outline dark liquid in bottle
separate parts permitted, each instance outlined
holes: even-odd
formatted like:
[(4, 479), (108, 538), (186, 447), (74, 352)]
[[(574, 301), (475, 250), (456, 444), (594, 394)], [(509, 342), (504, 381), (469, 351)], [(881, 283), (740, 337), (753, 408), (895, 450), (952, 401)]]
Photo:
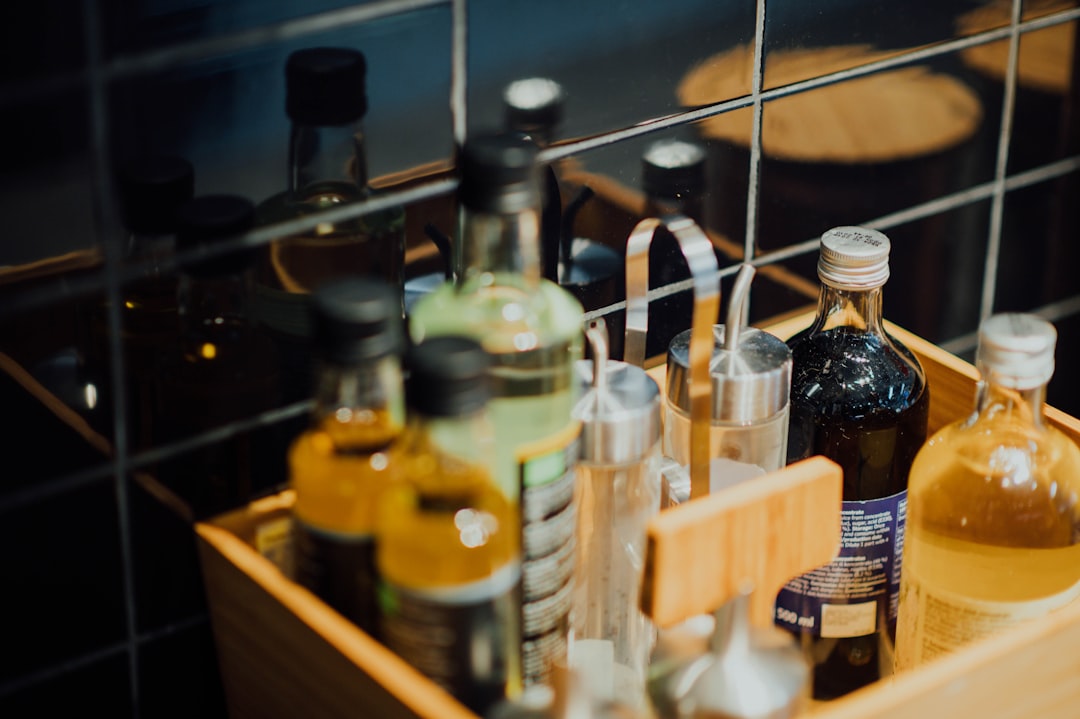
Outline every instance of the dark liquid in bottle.
[[(843, 501), (870, 500), (894, 495), (904, 490), (912, 461), (926, 438), (929, 396), (923, 375), (915, 369), (913, 356), (898, 343), (901, 354), (876, 335), (841, 327), (811, 336), (801, 334), (789, 341), (793, 355), (793, 364), (788, 451), (789, 463), (820, 453), (843, 467)], [(814, 663), (814, 698), (823, 699), (838, 697), (891, 673), (895, 617), (889, 618), (889, 595), (878, 600), (877, 633), (847, 638), (823, 638), (809, 631), (798, 637)]]

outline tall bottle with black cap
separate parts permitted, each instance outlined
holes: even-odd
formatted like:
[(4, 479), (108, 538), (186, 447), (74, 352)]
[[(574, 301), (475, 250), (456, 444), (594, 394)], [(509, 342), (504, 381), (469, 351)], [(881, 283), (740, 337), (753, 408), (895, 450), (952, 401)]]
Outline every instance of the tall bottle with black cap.
[(451, 334), (475, 337), (492, 356), (493, 397), (489, 409), (496, 432), (496, 480), (507, 495), (520, 503), (524, 526), (523, 677), (526, 684), (546, 681), (552, 661), (566, 658), (574, 562), (574, 482), (580, 424), (571, 416), (577, 393), (574, 367), (583, 354), (583, 311), (580, 303), (566, 290), (540, 276), (540, 192), (535, 144), (519, 135), (491, 134), (468, 139), (460, 156), (461, 183), (459, 189), (463, 231), (455, 247), (459, 272), (455, 282), (445, 284), (416, 303), (410, 318), (410, 335), (418, 343), (436, 336)]
[[(159, 369), (156, 416), (160, 430), (159, 443), (191, 439), (195, 435), (252, 417), (279, 406), (277, 357), (273, 343), (251, 317), (249, 303), (253, 255), (248, 247), (222, 253), (217, 245), (252, 228), (253, 204), (245, 198), (232, 195), (209, 195), (195, 198), (178, 209), (176, 246), (181, 264), (178, 283), (178, 337)], [(283, 481), (284, 454), (277, 451), (272, 427), (239, 432), (161, 462), (158, 472), (169, 486), (190, 502), (196, 514), (208, 514), (241, 505), (261, 490), (272, 488)]]
[[(319, 47), (299, 50), (290, 55), (285, 65), (286, 111), (291, 123), (286, 190), (262, 202), (258, 209), (258, 223), (262, 225), (298, 218), (368, 198), (372, 193), (369, 182), (363, 121), (368, 109), (366, 90), (367, 61), (362, 53), (351, 48)], [(311, 381), (307, 350), (310, 328), (307, 304), (309, 293), (321, 284), (342, 276), (367, 275), (381, 278), (403, 296), (404, 214), (402, 208), (391, 208), (346, 221), (320, 224), (302, 235), (286, 237), (270, 243), (260, 257), (257, 275), (256, 307), (260, 321), (266, 324), (285, 351), (288, 373), (288, 397), (307, 397)], [(400, 312), (404, 316), (404, 299), (400, 299)]]
[(352, 277), (328, 282), (314, 292), (311, 312), (317, 385), (310, 427), (296, 438), (289, 449), (289, 482), (297, 497), (293, 508), (295, 545), (296, 579), (368, 633), (377, 633), (374, 532), (379, 495), (399, 477), (394, 447), (406, 424), (401, 359), (405, 339), (395, 291), (388, 284), (374, 278)]
[(521, 689), (519, 615), (521, 572), (520, 518), (516, 505), (493, 481), (494, 437), (487, 410), (491, 389), (487, 372), (491, 361), (478, 342), (470, 338), (447, 336), (428, 339), (409, 350), (407, 390), (408, 424), (398, 459), (403, 479), (384, 493), (377, 524), (377, 557), (381, 604), (380, 635), (385, 644), (481, 716), (495, 703), (518, 694)]
[(912, 352), (886, 331), (883, 318), (883, 287), (889, 277), (890, 241), (883, 233), (866, 228), (846, 226), (828, 230), (821, 238), (818, 272), (821, 283), (817, 313), (810, 327), (791, 338), (792, 368), (787, 458), (789, 463), (820, 454), (838, 463), (844, 471), (842, 544), (836, 561), (791, 581), (779, 594), (776, 603), (776, 624), (798, 635), (814, 665), (814, 696), (821, 699), (833, 698), (870, 683), (892, 672), (909, 470), (927, 435), (929, 392), (924, 372)]

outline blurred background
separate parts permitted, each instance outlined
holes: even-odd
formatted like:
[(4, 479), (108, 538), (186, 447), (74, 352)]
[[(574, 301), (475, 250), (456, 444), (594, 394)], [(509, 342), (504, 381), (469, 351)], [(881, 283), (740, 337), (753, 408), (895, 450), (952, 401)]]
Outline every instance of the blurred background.
[[(1057, 371), (1048, 391), (1050, 404), (1080, 415), (1080, 292), (1077, 208), (1080, 204), (1080, 87), (1075, 40), (1080, 8), (1073, 0), (954, 0), (898, 6), (884, 0), (720, 0), (595, 0), (589, 2), (502, 0), (112, 0), (43, 0), (0, 8), (0, 217), (0, 405), (3, 409), (0, 534), (10, 562), (0, 607), (10, 620), (0, 664), (0, 717), (47, 716), (78, 706), (119, 718), (226, 715), (190, 522), (282, 486), (285, 445), (303, 424), (311, 396), (291, 385), (256, 407), (239, 406), (187, 437), (144, 433), (136, 383), (149, 367), (121, 341), (109, 310), (147, 267), (127, 254), (130, 229), (118, 172), (141, 157), (165, 154), (185, 158), (194, 170), (194, 194), (230, 193), (259, 203), (286, 188), (290, 124), (285, 112), (284, 62), (296, 48), (330, 45), (357, 48), (367, 57), (368, 110), (363, 120), (369, 176), (382, 197), (405, 204), (408, 279), (439, 267), (427, 225), (453, 234), (453, 157), (464, 135), (504, 124), (504, 89), (516, 79), (541, 76), (559, 83), (565, 100), (543, 155), (558, 176), (569, 238), (609, 249), (618, 263), (631, 227), (658, 206), (643, 158), (658, 143), (679, 139), (699, 149), (692, 188), (679, 191), (716, 245), (725, 294), (740, 261), (749, 255), (759, 267), (749, 309), (754, 324), (813, 307), (818, 235), (833, 225), (866, 224), (892, 239), (892, 277), (885, 289), (885, 317), (970, 361), (980, 320), (998, 311), (1036, 311), (1059, 328)], [(648, 346), (655, 361), (690, 319), (684, 272), (657, 259)], [(582, 263), (588, 314), (622, 322), (617, 266)], [(198, 487), (197, 464), (210, 452), (258, 456), (226, 494), (209, 496)], [(271, 239), (256, 232), (234, 244), (263, 250)]]

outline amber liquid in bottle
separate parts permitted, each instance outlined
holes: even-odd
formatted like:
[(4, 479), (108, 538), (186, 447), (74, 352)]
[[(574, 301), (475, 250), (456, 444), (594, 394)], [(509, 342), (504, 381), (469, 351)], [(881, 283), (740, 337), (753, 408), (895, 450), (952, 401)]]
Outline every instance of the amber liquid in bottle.
[(380, 508), (377, 555), (381, 586), (381, 636), (386, 645), (473, 710), (481, 714), (500, 700), (516, 694), (520, 686), (518, 618), (521, 574), (518, 510), (496, 486), (490, 472), (483, 466), (447, 453), (424, 435), (410, 432), (404, 440), (402, 469), (405, 480), (387, 491)]
[(298, 437), (289, 451), (290, 484), (297, 494), (293, 510), (297, 580), (368, 633), (374, 634), (377, 628), (375, 589), (374, 535), (379, 495), (397, 478), (393, 444), (401, 431), (401, 422), (384, 409), (344, 409), (322, 418), (318, 424)]
[[(930, 396), (921, 373), (913, 370), (910, 361), (885, 344), (880, 335), (839, 327), (814, 335), (801, 334), (789, 340), (793, 355), (788, 462), (819, 454), (836, 461), (844, 470), (843, 501), (850, 502), (893, 497), (906, 489), (909, 468), (925, 437)], [(892, 649), (895, 632), (896, 597), (889, 592), (870, 609), (877, 617), (860, 619), (876, 628), (867, 635), (825, 638), (817, 631), (796, 634), (815, 664), (813, 696), (822, 700), (840, 696), (891, 673)], [(873, 601), (873, 595), (882, 593), (881, 589), (851, 598), (852, 603)], [(893, 562), (887, 571), (886, 581), (898, 580), (898, 563)], [(826, 584), (832, 578), (824, 569), (810, 574)], [(804, 622), (813, 611), (791, 607)], [(872, 383), (864, 368), (874, 366)], [(902, 526), (884, 529), (902, 534)]]

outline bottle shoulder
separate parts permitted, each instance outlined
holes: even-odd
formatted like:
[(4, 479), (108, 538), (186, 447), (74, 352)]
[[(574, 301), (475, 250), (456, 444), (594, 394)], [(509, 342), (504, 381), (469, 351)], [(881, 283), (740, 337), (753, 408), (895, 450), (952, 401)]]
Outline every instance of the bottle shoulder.
[[(459, 289), (450, 282), (444, 283), (417, 301), (410, 316), (409, 329), (415, 342), (427, 337), (458, 332), (490, 341), (497, 337), (504, 337), (509, 344), (507, 351), (517, 350), (521, 351), (575, 340), (580, 344), (584, 312), (581, 304), (570, 292), (548, 280), (541, 280), (533, 292), (519, 284), (503, 281), (496, 275), (494, 285)], [(531, 342), (525, 340), (531, 332), (535, 336)]]

